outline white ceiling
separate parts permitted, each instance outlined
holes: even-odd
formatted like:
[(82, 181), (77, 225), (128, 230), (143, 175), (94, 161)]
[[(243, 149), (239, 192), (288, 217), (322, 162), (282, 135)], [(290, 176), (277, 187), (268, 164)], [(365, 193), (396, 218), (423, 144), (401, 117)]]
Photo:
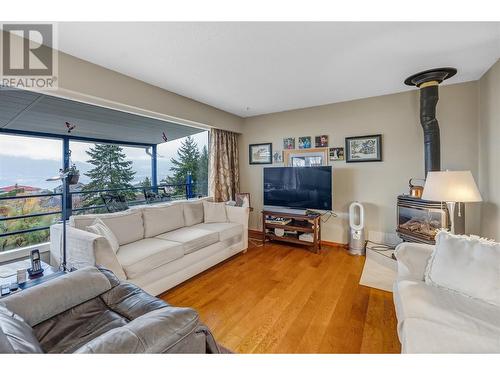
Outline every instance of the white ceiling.
[(458, 74), (447, 82), (449, 84), (479, 79), (500, 56), (500, 23), (385, 23), (343, 23), (339, 22), (311, 23), (63, 23), (59, 24), (59, 50), (179, 94), (244, 117), (386, 94), (410, 90), (402, 83), (406, 77), (419, 71), (435, 67), (450, 66), (458, 68)]

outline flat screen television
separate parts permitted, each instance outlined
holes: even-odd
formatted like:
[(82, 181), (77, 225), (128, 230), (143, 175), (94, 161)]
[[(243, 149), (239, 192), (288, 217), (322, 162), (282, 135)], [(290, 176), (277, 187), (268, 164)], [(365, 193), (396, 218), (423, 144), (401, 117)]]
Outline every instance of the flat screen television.
[(292, 208), (307, 209), (332, 210), (332, 166), (320, 166), (318, 167), (274, 167), (264, 168), (264, 206), (275, 206)]

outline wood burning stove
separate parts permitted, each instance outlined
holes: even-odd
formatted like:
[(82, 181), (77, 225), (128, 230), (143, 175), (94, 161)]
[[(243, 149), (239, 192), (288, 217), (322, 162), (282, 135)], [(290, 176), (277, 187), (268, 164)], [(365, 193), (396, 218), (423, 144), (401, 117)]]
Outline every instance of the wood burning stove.
[[(441, 168), (439, 123), (436, 118), (436, 107), (439, 99), (438, 92), (438, 87), (440, 83), (456, 74), (457, 69), (446, 67), (423, 71), (408, 77), (404, 83), (410, 86), (417, 86), (420, 90), (420, 120), (424, 133), (425, 177), (429, 171), (439, 171)], [(418, 198), (402, 195), (397, 198), (397, 213), (398, 217), (397, 234), (405, 241), (434, 244), (436, 231), (441, 228), (449, 228), (450, 224), (448, 210), (445, 203), (440, 202), (426, 201)]]
[(397, 200), (397, 214), (398, 220), (397, 233), (404, 241), (425, 243), (430, 244), (435, 244), (434, 238), (437, 231), (441, 228), (450, 228), (449, 216), (446, 204), (441, 202), (428, 201), (404, 195), (400, 195)]

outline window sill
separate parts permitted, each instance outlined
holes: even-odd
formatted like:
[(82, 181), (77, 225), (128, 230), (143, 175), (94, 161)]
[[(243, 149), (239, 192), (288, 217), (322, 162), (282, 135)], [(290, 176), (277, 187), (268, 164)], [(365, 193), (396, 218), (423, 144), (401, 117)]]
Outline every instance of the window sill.
[(0, 252), (0, 263), (11, 262), (22, 258), (29, 257), (31, 250), (35, 249), (39, 249), (41, 254), (46, 253), (50, 251), (50, 242), (45, 242), (47, 243), (43, 243), (29, 246), (6, 251)]

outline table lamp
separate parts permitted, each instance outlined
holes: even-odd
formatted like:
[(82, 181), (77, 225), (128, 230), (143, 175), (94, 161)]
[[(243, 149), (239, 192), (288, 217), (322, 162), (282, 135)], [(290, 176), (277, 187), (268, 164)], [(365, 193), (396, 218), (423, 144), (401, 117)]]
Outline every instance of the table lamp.
[(451, 226), (451, 233), (455, 233), (454, 217), (455, 205), (456, 202), (481, 202), (482, 198), (472, 175), (470, 171), (430, 171), (427, 176), (422, 197), (423, 200), (446, 202), (450, 216)]

